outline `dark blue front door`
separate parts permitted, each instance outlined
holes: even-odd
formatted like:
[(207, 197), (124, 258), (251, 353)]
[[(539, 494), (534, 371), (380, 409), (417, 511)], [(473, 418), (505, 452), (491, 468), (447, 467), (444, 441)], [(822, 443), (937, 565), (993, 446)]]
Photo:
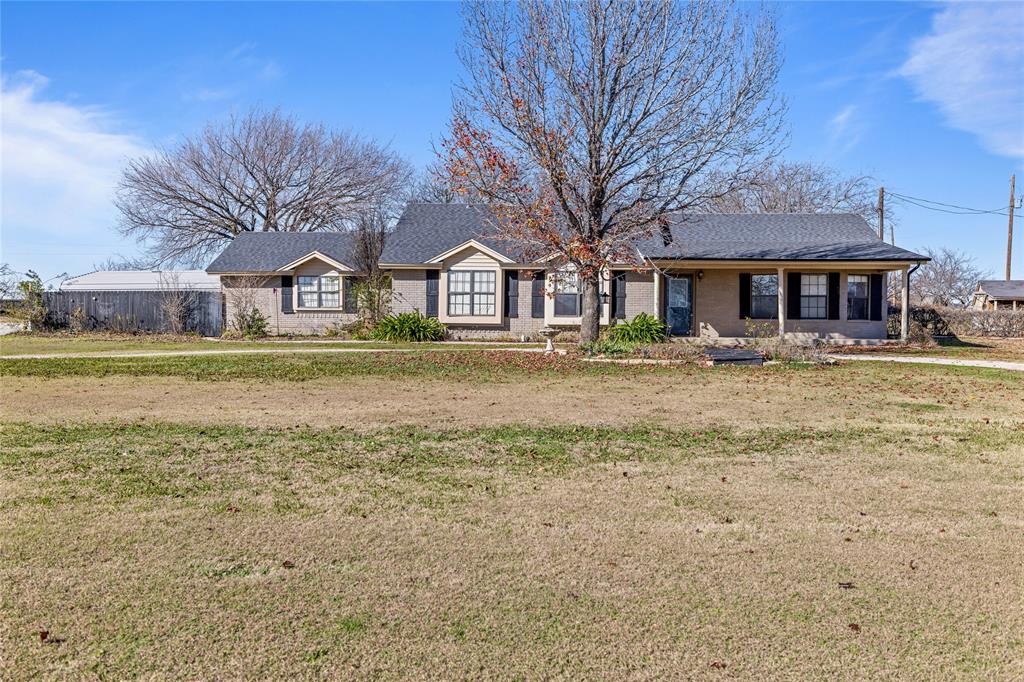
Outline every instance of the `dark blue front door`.
[(688, 274), (678, 276), (671, 276), (666, 279), (666, 321), (669, 327), (670, 334), (674, 336), (689, 336), (692, 332), (692, 278)]

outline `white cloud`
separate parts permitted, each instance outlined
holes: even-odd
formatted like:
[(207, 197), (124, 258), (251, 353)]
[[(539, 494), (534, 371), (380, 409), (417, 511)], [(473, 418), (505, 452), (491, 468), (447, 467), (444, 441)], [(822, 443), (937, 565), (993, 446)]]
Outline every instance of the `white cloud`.
[(37, 72), (23, 71), (0, 81), (0, 154), (2, 165), (3, 225), (34, 223), (41, 228), (57, 232), (86, 228), (101, 215), (107, 221), (111, 215), (113, 192), (125, 159), (145, 153), (145, 147), (133, 136), (115, 131), (113, 122), (107, 114), (95, 107), (81, 107), (42, 96), (49, 81)]
[[(185, 85), (182, 95), (183, 100), (205, 102), (233, 99), (246, 91), (259, 87), (265, 87), (268, 83), (279, 80), (283, 75), (283, 69), (272, 59), (263, 57), (257, 54), (257, 44), (246, 42), (237, 46), (226, 53), (204, 63), (200, 66), (194, 65), (185, 70), (187, 74), (184, 79)], [(211, 74), (215, 74), (217, 84), (213, 86), (208, 84)]]
[(850, 104), (841, 109), (829, 120), (827, 125), (830, 143), (835, 147), (839, 147), (842, 152), (848, 151), (858, 143), (862, 136), (863, 128), (856, 105)]
[(46, 97), (47, 78), (35, 72), (22, 71), (0, 80), (0, 223), (3, 233), (3, 260), (43, 269), (63, 259), (68, 269), (101, 259), (121, 242), (113, 229), (117, 214), (112, 202), (119, 175), (126, 159), (146, 153), (147, 149), (135, 136), (118, 131), (112, 117), (100, 108), (76, 105)]
[(909, 58), (897, 72), (910, 80), (920, 98), (937, 104), (950, 126), (974, 134), (989, 151), (1009, 157), (1024, 158), (1024, 7), (1015, 2), (1000, 3), (968, 3), (948, 5), (935, 15), (930, 33), (912, 43)]

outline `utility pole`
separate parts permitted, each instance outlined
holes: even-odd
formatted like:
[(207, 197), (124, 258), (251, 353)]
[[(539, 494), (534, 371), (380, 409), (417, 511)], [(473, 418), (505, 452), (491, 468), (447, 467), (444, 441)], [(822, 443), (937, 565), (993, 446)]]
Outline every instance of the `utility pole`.
[(890, 241), (891, 245), (895, 246), (895, 244), (894, 229), (892, 225), (890, 225)]
[(880, 187), (878, 194), (879, 231), (879, 239), (883, 241), (885, 237), (884, 224), (884, 187)]
[(1005, 278), (1007, 281), (1011, 280), (1012, 244), (1013, 234), (1013, 224), (1015, 205), (1015, 174), (1011, 174), (1010, 183), (1009, 220), (1008, 227), (1007, 255)]

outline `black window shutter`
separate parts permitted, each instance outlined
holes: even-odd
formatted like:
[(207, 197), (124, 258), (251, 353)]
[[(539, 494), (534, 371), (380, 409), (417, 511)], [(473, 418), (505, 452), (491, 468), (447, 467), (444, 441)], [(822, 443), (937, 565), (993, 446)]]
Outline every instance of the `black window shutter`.
[(613, 312), (612, 317), (615, 319), (625, 319), (626, 315), (626, 274), (622, 273), (612, 279), (611, 283), (612, 285)]
[(518, 291), (519, 275), (518, 270), (505, 270), (505, 307), (504, 316), (511, 318), (518, 318), (518, 310), (519, 306), (518, 299)]
[(281, 276), (281, 313), (293, 313), (293, 276)]
[(354, 280), (352, 277), (346, 276), (342, 278), (343, 309), (342, 312), (346, 314), (354, 314), (358, 312), (356, 294), (353, 288)]
[(531, 318), (544, 318), (545, 296), (545, 274), (542, 270), (541, 272), (535, 272), (531, 284)]
[(839, 320), (840, 296), (840, 273), (836, 272), (828, 272), (828, 285), (827, 304), (828, 320)]
[(787, 319), (800, 319), (800, 290), (801, 274), (797, 272), (791, 272), (787, 274), (786, 299), (787, 297)]
[(426, 270), (426, 317), (438, 317), (439, 281), (439, 270)]
[(739, 273), (739, 315), (740, 319), (745, 319), (751, 317), (751, 275), (748, 273)]
[(870, 277), (870, 319), (873, 321), (882, 321), (882, 313), (884, 288), (884, 276), (881, 274), (872, 274)]

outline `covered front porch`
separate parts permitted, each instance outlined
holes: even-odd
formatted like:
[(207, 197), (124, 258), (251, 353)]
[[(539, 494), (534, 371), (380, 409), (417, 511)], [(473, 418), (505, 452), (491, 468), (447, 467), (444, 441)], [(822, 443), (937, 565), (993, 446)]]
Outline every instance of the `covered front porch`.
[(909, 278), (914, 264), (871, 261), (797, 262), (738, 261), (732, 262), (683, 261), (658, 261), (653, 264), (654, 310), (667, 325), (672, 336), (719, 343), (741, 342), (751, 338), (777, 335), (785, 340), (804, 343), (823, 341), (840, 344), (877, 342), (887, 339), (888, 297), (888, 278), (894, 274), (902, 279), (901, 340), (905, 342), (909, 332)]

